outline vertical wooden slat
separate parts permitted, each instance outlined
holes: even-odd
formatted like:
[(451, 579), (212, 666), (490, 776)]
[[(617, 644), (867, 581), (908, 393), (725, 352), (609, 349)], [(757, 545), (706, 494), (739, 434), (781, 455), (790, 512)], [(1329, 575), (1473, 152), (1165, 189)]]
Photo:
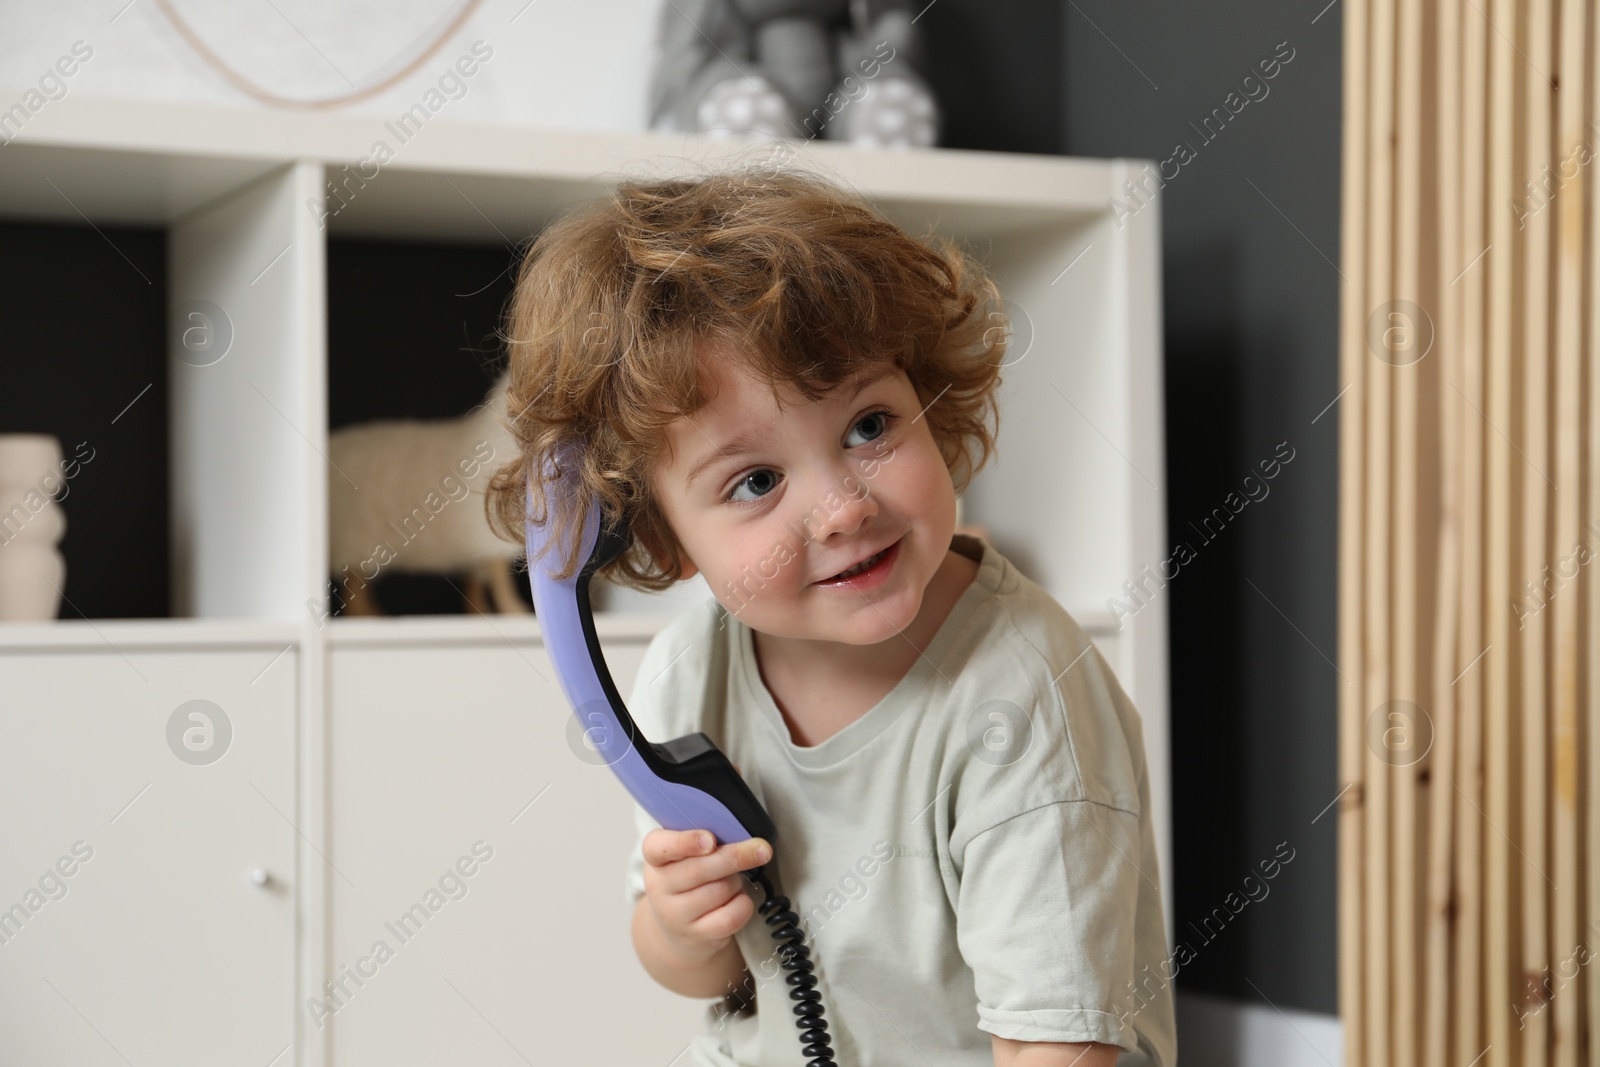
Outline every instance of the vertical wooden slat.
[(1577, 564), (1573, 552), (1580, 534), (1580, 365), (1585, 191), (1577, 171), (1574, 149), (1583, 139), (1583, 64), (1589, 0), (1562, 0), (1560, 23), (1561, 52), (1555, 69), (1558, 135), (1554, 145), (1556, 180), (1562, 183), (1555, 201), (1556, 392), (1553, 399), (1556, 449), (1553, 479), (1556, 485), (1551, 565), (1560, 586), (1554, 602), (1553, 733), (1553, 774), (1547, 785), (1551, 803), (1553, 861), (1548, 871), (1557, 889), (1551, 917), (1552, 953), (1555, 964), (1551, 1061), (1555, 1067), (1578, 1067), (1582, 971), (1573, 969), (1580, 926), (1578, 890), (1578, 766), (1578, 591), (1566, 569)]
[[(1343, 87), (1341, 205), (1341, 247), (1340, 402), (1338, 408), (1341, 466), (1362, 470), (1368, 458), (1365, 446), (1365, 384), (1370, 358), (1366, 342), (1367, 212), (1369, 118), (1368, 77), (1368, 10), (1366, 0), (1360, 0), (1343, 9)], [(1341, 670), (1338, 693), (1340, 725), (1338, 835), (1339, 920), (1338, 955), (1339, 1012), (1344, 1022), (1344, 1067), (1356, 1067), (1367, 1060), (1368, 1011), (1361, 1000), (1369, 951), (1362, 937), (1367, 910), (1364, 895), (1364, 848), (1370, 837), (1365, 825), (1370, 816), (1366, 784), (1370, 770), (1363, 709), (1365, 678), (1361, 672), (1349, 677)], [(1364, 561), (1362, 480), (1354, 477), (1340, 477), (1338, 659), (1345, 664), (1364, 661), (1362, 615), (1355, 608), (1361, 601)]]
[[(1582, 617), (1586, 628), (1584, 723), (1587, 758), (1584, 771), (1586, 920), (1583, 937), (1592, 950), (1600, 947), (1600, 841), (1600, 713), (1600, 618), (1600, 559), (1593, 559), (1584, 566)], [(1591, 553), (1600, 553), (1600, 317), (1600, 202), (1600, 160), (1591, 160), (1585, 167), (1584, 183), (1590, 192), (1587, 228), (1585, 364), (1587, 376), (1587, 458), (1584, 539)], [(1600, 16), (1590, 24), (1585, 139), (1591, 150), (1600, 149), (1594, 134), (1600, 119)], [(1588, 1067), (1600, 1067), (1600, 974), (1586, 973), (1587, 1010), (1584, 1014)]]
[[(1523, 886), (1521, 966), (1524, 981), (1542, 989), (1549, 976), (1548, 918), (1550, 885), (1546, 852), (1548, 759), (1548, 723), (1545, 661), (1550, 612), (1542, 610), (1520, 627), (1522, 759), (1521, 766), (1521, 829), (1507, 828), (1520, 842), (1521, 858), (1517, 868)], [(1545, 566), (1549, 563), (1547, 456), (1549, 309), (1548, 299), (1551, 207), (1533, 212), (1520, 232), (1524, 249), (1520, 297), (1522, 302), (1521, 360), (1525, 377), (1521, 432), (1507, 431), (1520, 440), (1526, 466), (1520, 511), (1523, 533), (1520, 574), (1541, 585)], [(1545, 73), (1551, 69), (1550, 0), (1527, 0), (1523, 74), (1526, 109), (1521, 122), (1527, 138), (1519, 169), (1524, 178), (1537, 183), (1550, 156), (1550, 87)], [(1542, 1010), (1528, 1016), (1520, 1034), (1525, 1067), (1546, 1067), (1549, 1050), (1549, 1013)]]
[[(1414, 747), (1434, 713), (1422, 696), (1417, 675), (1417, 595), (1418, 491), (1419, 363), (1382, 367), (1393, 391), (1392, 513), (1393, 521), (1391, 590), (1393, 595), (1392, 686), (1381, 699), (1406, 701), (1430, 717), (1406, 720), (1406, 738)], [(1400, 2), (1395, 54), (1396, 147), (1394, 225), (1389, 240), (1395, 251), (1395, 272), (1389, 299), (1422, 300), (1420, 270), (1420, 181), (1422, 68), (1421, 29), (1422, 0)], [(1417, 961), (1417, 772), (1428, 760), (1414, 760), (1413, 754), (1395, 753), (1391, 770), (1393, 845), (1392, 965), (1395, 1000), (1393, 1054), (1395, 1064), (1416, 1064), (1421, 1052), (1416, 1025), (1419, 1008)], [(1406, 322), (1414, 356), (1422, 321)]]
[[(1489, 1025), (1487, 1067), (1510, 1067), (1516, 1061), (1509, 1005), (1520, 1000), (1521, 982), (1513, 982), (1512, 918), (1517, 886), (1510, 868), (1511, 765), (1510, 692), (1515, 653), (1507, 603), (1514, 587), (1510, 571), (1514, 480), (1509, 439), (1512, 392), (1512, 326), (1511, 281), (1514, 264), (1511, 213), (1500, 206), (1512, 201), (1514, 48), (1502, 29), (1490, 35), (1489, 149), (1490, 251), (1485, 261), (1489, 276), (1488, 378), (1485, 416), (1496, 432), (1487, 436), (1489, 460), (1487, 554), (1488, 558), (1489, 650), (1483, 662), (1487, 691), (1484, 708), (1487, 724), (1485, 867), (1485, 1015)], [(1514, 0), (1494, 0), (1493, 19), (1497, 27), (1515, 26)]]
[(1461, 601), (1463, 609), (1459, 640), (1459, 676), (1453, 684), (1459, 705), (1459, 781), (1452, 800), (1456, 806), (1455, 931), (1459, 939), (1452, 998), (1455, 1032), (1453, 1063), (1473, 1063), (1488, 1045), (1483, 1012), (1483, 888), (1482, 847), (1486, 835), (1482, 731), (1486, 648), (1484, 613), (1499, 607), (1485, 597), (1484, 523), (1496, 520), (1485, 512), (1484, 495), (1486, 426), (1479, 412), (1485, 410), (1484, 361), (1488, 267), (1484, 261), (1489, 203), (1485, 198), (1486, 168), (1487, 21), (1474, 9), (1462, 13), (1462, 151), (1461, 272), (1449, 287), (1460, 289), (1455, 311), (1460, 320), (1461, 380), (1453, 393), (1442, 396), (1442, 403), (1459, 411), (1463, 452)]
[[(1449, 1026), (1454, 938), (1452, 860), (1455, 843), (1451, 816), (1456, 800), (1455, 788), (1458, 712), (1452, 682), (1459, 670), (1460, 584), (1458, 580), (1463, 519), (1460, 398), (1439, 392), (1463, 377), (1460, 290), (1454, 281), (1439, 286), (1436, 279), (1430, 290), (1439, 293), (1436, 340), (1430, 357), (1443, 366), (1441, 380), (1430, 387), (1429, 401), (1439, 408), (1440, 511), (1432, 690), (1436, 732), (1432, 754), (1433, 775), (1428, 796), (1428, 889), (1425, 916), (1426, 943), (1424, 1056), (1427, 1067), (1453, 1067), (1462, 1061)], [(1461, 159), (1460, 100), (1461, 27), (1457, 0), (1438, 0), (1435, 38), (1438, 106), (1435, 125), (1439, 158)], [(1446, 167), (1438, 171), (1438, 258), (1452, 274), (1463, 261), (1460, 236), (1462, 168)]]
[[(1389, 400), (1390, 366), (1375, 361), (1369, 364), (1366, 480), (1369, 503), (1365, 535), (1366, 570), (1364, 575), (1365, 647), (1363, 658), (1363, 719), (1386, 703), (1392, 691), (1389, 669), (1390, 406)], [(1396, 1056), (1390, 1023), (1392, 944), (1390, 936), (1390, 849), (1394, 840), (1389, 806), (1390, 763), (1370, 748), (1366, 755), (1369, 813), (1364, 894), (1370, 911), (1365, 932), (1367, 949), (1367, 1063), (1387, 1064)], [(1372, 0), (1371, 40), (1370, 171), (1367, 252), (1366, 310), (1370, 313), (1390, 301), (1392, 272), (1390, 239), (1392, 221), (1394, 133), (1393, 94), (1395, 12), (1391, 0)]]
[[(1583, 771), (1586, 921), (1582, 936), (1591, 949), (1600, 948), (1600, 838), (1600, 682), (1600, 576), (1600, 559), (1591, 558), (1584, 567), (1581, 616), (1585, 621), (1586, 651), (1582, 673), (1585, 685), (1583, 728), (1587, 757)], [(1591, 555), (1600, 553), (1600, 317), (1600, 199), (1600, 159), (1586, 164), (1584, 179), (1590, 208), (1586, 215), (1586, 287), (1584, 361), (1587, 379), (1585, 504), (1584, 541)], [(1600, 148), (1594, 131), (1600, 122), (1600, 16), (1590, 20), (1586, 91), (1587, 109), (1584, 139), (1591, 152)], [(1588, 1067), (1600, 1066), (1600, 976), (1592, 972), (1593, 962), (1585, 972), (1587, 1009), (1583, 1014)]]

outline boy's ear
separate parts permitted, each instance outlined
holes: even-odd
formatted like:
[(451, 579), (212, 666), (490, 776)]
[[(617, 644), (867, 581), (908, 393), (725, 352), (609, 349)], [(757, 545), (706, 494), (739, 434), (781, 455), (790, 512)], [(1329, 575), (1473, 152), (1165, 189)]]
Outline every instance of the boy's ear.
[[(663, 561), (671, 558), (669, 551), (666, 547), (641, 534), (640, 536), (646, 550), (659, 569), (666, 571), (666, 565)], [(676, 550), (676, 557), (680, 560), (683, 571), (681, 579), (689, 579), (698, 573), (698, 568), (682, 550), (680, 545)]]

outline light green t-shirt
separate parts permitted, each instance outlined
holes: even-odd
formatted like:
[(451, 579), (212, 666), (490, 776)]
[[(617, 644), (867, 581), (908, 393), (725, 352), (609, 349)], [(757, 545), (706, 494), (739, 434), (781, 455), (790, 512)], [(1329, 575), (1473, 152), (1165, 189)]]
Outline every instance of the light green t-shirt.
[[(991, 1034), (1023, 1041), (1098, 1041), (1121, 1046), (1118, 1067), (1172, 1067), (1176, 1062), (1175, 1020), (1140, 717), (1102, 657), (1069, 613), (990, 545), (958, 534), (951, 546), (981, 565), (924, 653), (891, 692), (861, 718), (815, 746), (796, 746), (758, 670), (750, 629), (713, 598), (673, 620), (649, 644), (628, 704), (644, 735), (654, 743), (702, 731), (733, 761), (778, 827), (768, 877), (801, 917), (837, 1062), (852, 1067), (912, 1063), (993, 1067)], [(758, 992), (755, 1016), (730, 1016), (714, 1001), (686, 1062), (707, 1067), (799, 1067), (805, 1060), (775, 943), (759, 912), (735, 935)], [(637, 837), (625, 876), (629, 903), (644, 895), (642, 838), (660, 824), (635, 805)]]

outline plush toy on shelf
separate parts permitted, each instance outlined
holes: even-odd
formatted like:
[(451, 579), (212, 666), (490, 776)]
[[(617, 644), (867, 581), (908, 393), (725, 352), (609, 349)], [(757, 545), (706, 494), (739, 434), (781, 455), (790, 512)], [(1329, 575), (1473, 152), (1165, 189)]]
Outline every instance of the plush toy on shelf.
[(332, 606), (350, 615), (383, 614), (368, 585), (385, 573), (465, 574), (464, 605), (468, 612), (526, 614), (531, 610), (519, 595), (511, 564), (521, 554), (520, 546), (493, 535), (484, 508), (484, 491), (493, 470), (513, 455), (515, 444), (503, 424), (507, 375), (502, 375), (479, 406), (460, 418), (439, 420), (381, 420), (340, 429), (329, 436), (329, 561), (335, 584)]
[(920, 34), (911, 5), (900, 0), (666, 0), (660, 11), (650, 104), (652, 128), (774, 140), (826, 138), (865, 147), (930, 147), (938, 142), (940, 117), (936, 99), (925, 78)]

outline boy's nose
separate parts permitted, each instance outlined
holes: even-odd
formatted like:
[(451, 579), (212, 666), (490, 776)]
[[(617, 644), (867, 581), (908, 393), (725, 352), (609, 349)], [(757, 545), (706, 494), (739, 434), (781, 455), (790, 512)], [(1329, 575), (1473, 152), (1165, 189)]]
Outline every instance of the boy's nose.
[(854, 480), (851, 491), (836, 487), (819, 495), (819, 502), (810, 509), (804, 520), (813, 531), (812, 539), (823, 543), (831, 536), (837, 535), (846, 539), (857, 532), (878, 514), (879, 506), (870, 491)]

